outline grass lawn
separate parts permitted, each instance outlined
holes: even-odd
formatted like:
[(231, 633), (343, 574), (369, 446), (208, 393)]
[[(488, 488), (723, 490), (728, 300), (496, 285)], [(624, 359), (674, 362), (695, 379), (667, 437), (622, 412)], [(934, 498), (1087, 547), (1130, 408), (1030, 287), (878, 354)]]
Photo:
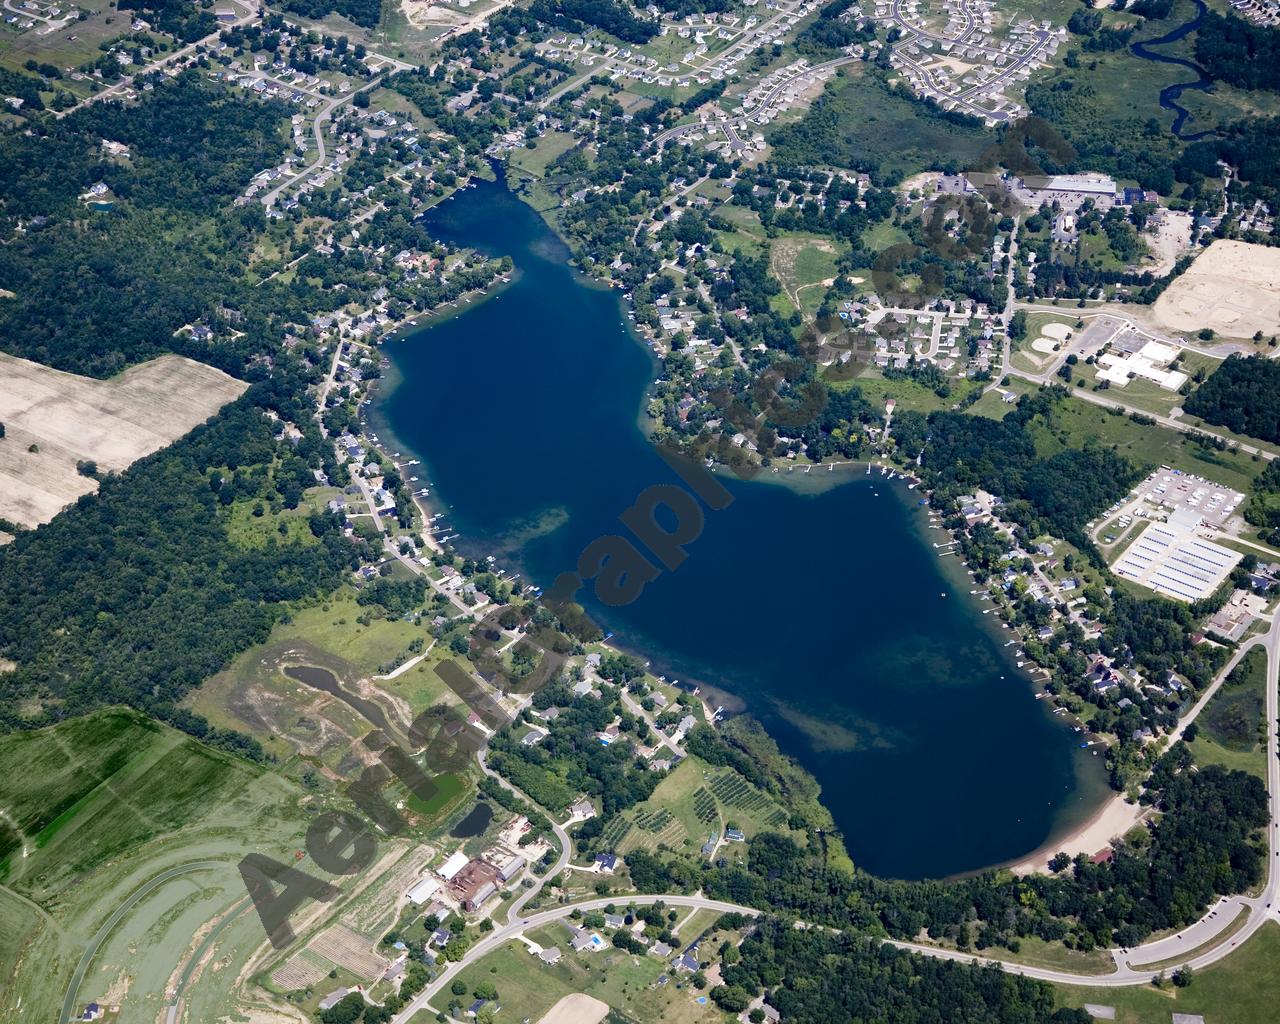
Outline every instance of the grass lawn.
[(1126, 415), (1115, 415), (1100, 407), (1080, 400), (1060, 403), (1055, 412), (1052, 432), (1039, 425), (1035, 427), (1037, 450), (1049, 455), (1067, 443), (1078, 448), (1091, 437), (1103, 444), (1115, 446), (1120, 453), (1143, 466), (1155, 467), (1165, 465), (1204, 477), (1245, 493), (1249, 491), (1252, 480), (1263, 466), (1245, 454), (1201, 449), (1177, 431), (1157, 425), (1137, 424)]
[(862, 233), (862, 241), (868, 248), (875, 252), (880, 252), (895, 244), (910, 243), (910, 236), (900, 227), (896, 225), (890, 220), (884, 220), (875, 223), (864, 229)]
[[(894, 398), (896, 405), (895, 412), (918, 411), (926, 413), (953, 408), (970, 392), (981, 389), (984, 385), (979, 382), (965, 379), (952, 381), (951, 394), (945, 398), (939, 397), (934, 390), (916, 381), (908, 379), (889, 380), (880, 375), (878, 371), (873, 370), (854, 379), (853, 383), (873, 406), (881, 407), (888, 398)], [(999, 394), (995, 398), (1006, 412), (1013, 407), (1002, 403)]]
[(699, 1024), (704, 1021), (721, 1021), (725, 1018), (703, 991), (694, 990), (675, 975), (666, 985), (657, 986), (657, 978), (671, 969), (657, 957), (628, 954), (611, 947), (595, 953), (574, 954), (568, 950), (566, 929), (550, 929), (564, 955), (554, 967), (540, 962), (521, 942), (510, 943), (463, 971), (457, 976), (468, 987), (464, 997), (441, 992), (434, 1002), (443, 1010), (451, 999), (469, 1006), (478, 983), (489, 982), (496, 986), (503, 1020), (539, 1020), (562, 996), (577, 992), (586, 993), (608, 1004), (627, 1019), (643, 1024)]
[(1174, 1012), (1202, 1015), (1207, 1024), (1271, 1024), (1276, 1018), (1276, 1005), (1280, 997), (1280, 926), (1269, 922), (1242, 947), (1224, 960), (1195, 974), (1192, 984), (1181, 990), (1168, 983), (1161, 990), (1151, 986), (1128, 988), (1092, 988), (1056, 985), (1059, 1006), (1081, 1007), (1086, 1003), (1115, 1007), (1117, 1024), (1168, 1024)]
[(510, 162), (521, 169), (537, 177), (544, 176), (550, 163), (558, 157), (573, 148), (578, 141), (574, 136), (563, 132), (550, 132), (538, 139), (535, 149), (518, 148), (511, 151)]

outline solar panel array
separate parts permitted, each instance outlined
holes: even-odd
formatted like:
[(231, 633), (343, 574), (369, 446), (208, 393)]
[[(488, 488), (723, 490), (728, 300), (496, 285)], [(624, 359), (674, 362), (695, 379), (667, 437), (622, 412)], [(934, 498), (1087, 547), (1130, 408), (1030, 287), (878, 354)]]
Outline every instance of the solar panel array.
[(1116, 573), (1141, 583), (1162, 594), (1187, 601), (1192, 601), (1209, 596), (1224, 580), (1241, 557), (1239, 553), (1186, 532), (1160, 524), (1152, 524), (1131, 545), (1114, 567)]

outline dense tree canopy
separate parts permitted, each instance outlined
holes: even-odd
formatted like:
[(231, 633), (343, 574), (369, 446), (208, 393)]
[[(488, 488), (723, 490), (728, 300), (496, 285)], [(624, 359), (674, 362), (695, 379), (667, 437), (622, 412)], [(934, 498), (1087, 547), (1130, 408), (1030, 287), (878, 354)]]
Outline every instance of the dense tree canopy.
[(1185, 414), (1200, 417), (1208, 422), (1226, 427), (1234, 432), (1272, 442), (1280, 442), (1280, 364), (1257, 355), (1244, 358), (1236, 356), (1227, 359), (1184, 403)]

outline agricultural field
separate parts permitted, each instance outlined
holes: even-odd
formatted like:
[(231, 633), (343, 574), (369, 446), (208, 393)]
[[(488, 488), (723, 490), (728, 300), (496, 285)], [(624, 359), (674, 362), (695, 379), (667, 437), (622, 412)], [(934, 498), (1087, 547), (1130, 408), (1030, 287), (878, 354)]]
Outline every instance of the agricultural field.
[(205, 421), (249, 386), (212, 367), (170, 354), (132, 367), (110, 380), (98, 380), (64, 372), (6, 354), (0, 354), (0, 373), (8, 384), (0, 394), (0, 422), (5, 423), (6, 435), (0, 442), (0, 517), (31, 527), (47, 521), (80, 496), (97, 490), (97, 483), (86, 464), (91, 463), (96, 471), (121, 472), (138, 459), (165, 446)]
[[(0, 835), (0, 935), (0, 1020), (47, 1024), (52, 996), (77, 1010), (89, 1000), (120, 1007), (120, 1024), (152, 1024), (167, 1004), (166, 992), (198, 943), (231, 918), (246, 918), (237, 943), (224, 949), (221, 1013), (229, 1010), (233, 995), (226, 981), (266, 938), (248, 904), (236, 862), (250, 851), (291, 860), (305, 827), (304, 796), (291, 782), (263, 768), (202, 746), (193, 739), (126, 709), (109, 709), (46, 729), (0, 737), (0, 770), (6, 779), (5, 827)], [(86, 954), (85, 937), (94, 937)]]
[(691, 755), (680, 763), (659, 785), (650, 798), (612, 820), (604, 829), (604, 844), (623, 854), (638, 848), (656, 851), (661, 845), (680, 852), (696, 853), (713, 831), (723, 838), (725, 827), (737, 827), (750, 836), (761, 831), (787, 831), (788, 813), (769, 796), (749, 783), (730, 768), (713, 768), (698, 758)]

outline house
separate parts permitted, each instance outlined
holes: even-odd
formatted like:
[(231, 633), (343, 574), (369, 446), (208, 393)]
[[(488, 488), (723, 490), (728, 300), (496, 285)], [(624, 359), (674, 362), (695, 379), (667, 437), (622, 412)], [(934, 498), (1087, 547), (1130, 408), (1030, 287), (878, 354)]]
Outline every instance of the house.
[(652, 946), (648, 952), (653, 955), (660, 958), (665, 958), (671, 954), (673, 948), (664, 942), (658, 941)]
[(605, 914), (605, 922), (606, 926), (615, 929), (624, 927), (627, 921), (623, 915), (615, 914)]
[(550, 734), (545, 730), (533, 728), (520, 739), (523, 746), (533, 746), (539, 743)]
[(441, 928), (433, 931), (429, 944), (438, 948), (443, 948), (450, 940), (452, 936), (450, 930)]
[(745, 835), (741, 830), (734, 828), (727, 828), (725, 834), (726, 840), (732, 842), (741, 842), (745, 841)]
[(697, 957), (697, 947), (690, 947), (687, 951), (673, 961), (672, 966), (677, 971), (695, 972), (700, 970), (700, 963)]
[(485, 1006), (487, 1001), (483, 999), (477, 999), (466, 1011), (467, 1017), (476, 1018), (480, 1010)]
[(346, 987), (342, 987), (330, 993), (321, 1000), (318, 1005), (318, 1009), (322, 1011), (330, 1009), (347, 996), (358, 989)]
[(603, 940), (599, 936), (580, 928), (570, 927), (571, 938), (570, 943), (575, 952), (586, 952), (598, 950), (604, 946)]
[(590, 800), (584, 797), (576, 802), (571, 807), (571, 817), (576, 819), (585, 820), (594, 817), (596, 813), (594, 806)]
[(600, 853), (596, 855), (594, 862), (594, 868), (598, 873), (611, 874), (616, 870), (617, 858), (616, 854), (612, 853)]
[(95, 1020), (103, 1016), (103, 1011), (101, 1006), (95, 1002), (88, 1004), (82, 1014), (77, 1019), (85, 1021), (90, 1021)]
[(541, 949), (537, 955), (545, 964), (554, 965), (559, 962), (562, 957), (561, 950), (556, 946)]

